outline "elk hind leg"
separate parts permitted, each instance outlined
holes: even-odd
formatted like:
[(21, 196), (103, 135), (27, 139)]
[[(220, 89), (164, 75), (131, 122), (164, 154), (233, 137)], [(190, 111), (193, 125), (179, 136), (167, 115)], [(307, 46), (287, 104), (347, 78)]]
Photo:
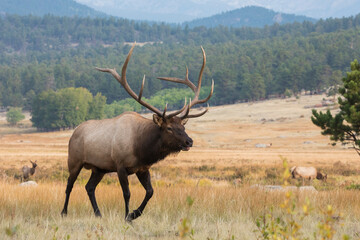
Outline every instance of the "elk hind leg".
[(144, 199), (139, 208), (135, 210), (127, 216), (126, 220), (129, 221), (131, 221), (135, 219), (141, 215), (145, 207), (152, 196), (153, 194), (153, 189), (151, 183), (150, 174), (148, 170), (144, 172), (140, 172), (136, 173), (137, 176), (142, 185), (145, 189), (146, 190), (146, 194)]
[(91, 203), (95, 214), (97, 217), (101, 217), (101, 214), (96, 201), (95, 193), (95, 189), (102, 179), (104, 175), (104, 173), (102, 173), (96, 170), (95, 171), (93, 170), (90, 178), (88, 182), (85, 187), (89, 197)]
[(64, 207), (61, 213), (62, 216), (67, 215), (67, 211), (70, 194), (72, 190), (74, 183), (76, 180), (82, 168), (82, 165), (81, 165), (76, 168), (71, 170), (69, 170), (70, 174), (68, 178), (67, 186), (65, 191), (66, 195), (64, 206)]

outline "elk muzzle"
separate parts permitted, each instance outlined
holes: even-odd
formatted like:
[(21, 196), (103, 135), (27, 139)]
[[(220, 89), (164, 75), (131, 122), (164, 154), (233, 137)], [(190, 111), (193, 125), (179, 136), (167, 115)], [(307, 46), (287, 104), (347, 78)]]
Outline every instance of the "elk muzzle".
[(193, 140), (189, 137), (187, 137), (187, 138), (184, 145), (182, 146), (182, 150), (185, 151), (189, 151), (193, 144)]

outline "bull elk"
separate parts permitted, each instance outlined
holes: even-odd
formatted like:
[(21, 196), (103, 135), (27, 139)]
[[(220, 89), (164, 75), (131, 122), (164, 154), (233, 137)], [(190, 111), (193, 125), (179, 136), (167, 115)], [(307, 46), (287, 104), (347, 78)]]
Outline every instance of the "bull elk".
[[(145, 118), (134, 112), (126, 112), (112, 119), (94, 120), (86, 121), (77, 127), (69, 140), (68, 153), (68, 164), (69, 176), (67, 184), (65, 201), (62, 215), (66, 215), (70, 195), (75, 181), (82, 168), (92, 170), (91, 176), (85, 187), (96, 216), (102, 217), (95, 198), (95, 190), (105, 173), (116, 172), (122, 189), (125, 205), (125, 221), (132, 221), (141, 215), (147, 203), (153, 194), (153, 190), (150, 179), (149, 167), (172, 153), (189, 150), (194, 141), (186, 134), (184, 126), (189, 118), (200, 117), (208, 111), (209, 105), (204, 111), (194, 114), (190, 114), (190, 110), (194, 105), (207, 102), (213, 94), (214, 84), (213, 80), (210, 94), (205, 99), (199, 99), (202, 77), (206, 62), (205, 50), (201, 46), (203, 57), (203, 62), (198, 79), (197, 87), (189, 80), (187, 68), (185, 79), (170, 77), (162, 77), (157, 79), (184, 84), (191, 88), (195, 95), (194, 99), (187, 104), (186, 97), (184, 105), (181, 109), (168, 114), (166, 105), (163, 112), (142, 100), (142, 94), (145, 81), (145, 76), (138, 96), (127, 83), (126, 74), (126, 69), (134, 48), (135, 43), (130, 50), (122, 67), (121, 76), (114, 69), (102, 68), (95, 68), (100, 71), (110, 73), (119, 82), (132, 98), (145, 107), (155, 113), (152, 120)], [(135, 174), (146, 191), (145, 197), (140, 206), (129, 215), (129, 205), (130, 195), (128, 178), (130, 174)]]

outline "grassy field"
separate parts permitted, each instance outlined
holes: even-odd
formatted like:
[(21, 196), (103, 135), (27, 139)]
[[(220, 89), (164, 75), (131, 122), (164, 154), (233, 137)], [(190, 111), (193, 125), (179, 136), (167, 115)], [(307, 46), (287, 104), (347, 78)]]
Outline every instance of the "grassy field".
[[(194, 231), (194, 239), (233, 239), (257, 239), (258, 233), (253, 232), (256, 228), (255, 219), (267, 212), (270, 206), (274, 206), (275, 214), (284, 215), (280, 210), (280, 206), (285, 197), (283, 192), (265, 192), (261, 190), (247, 187), (199, 187), (193, 186), (155, 187), (156, 192), (143, 215), (131, 224), (126, 224), (123, 219), (124, 215), (123, 202), (121, 198), (121, 191), (119, 187), (101, 184), (97, 191), (99, 206), (103, 214), (103, 219), (95, 218), (83, 186), (76, 186), (71, 199), (68, 216), (64, 219), (59, 215), (63, 201), (64, 185), (52, 183), (51, 184), (43, 183), (35, 188), (21, 188), (12, 184), (2, 183), (0, 194), (1, 229), (4, 237), (6, 228), (15, 229), (15, 239), (53, 239), (66, 239), (68, 235), (73, 239), (177, 239), (184, 230), (181, 223), (186, 218), (190, 220), (187, 226)], [(299, 206), (305, 204), (306, 197), (311, 199), (313, 210), (311, 214), (302, 220), (296, 216), (298, 223), (302, 225), (302, 230), (303, 237), (312, 237), (313, 232), (318, 232), (318, 223), (323, 221), (324, 215), (320, 212), (325, 210), (327, 204), (331, 204), (335, 209), (341, 209), (342, 217), (337, 223), (335, 239), (339, 239), (345, 233), (358, 238), (360, 208), (358, 203), (360, 199), (359, 194), (350, 191), (340, 190), (333, 190), (310, 194), (302, 194), (296, 193), (296, 200)], [(145, 192), (138, 186), (131, 186), (132, 195), (131, 208), (137, 207)], [(190, 208), (186, 201), (187, 196), (192, 196), (194, 203)], [(340, 216), (340, 211), (333, 216)]]
[[(67, 143), (73, 131), (38, 133), (31, 127), (28, 119), (23, 121), (20, 128), (9, 128), (0, 115), (0, 219), (0, 239), (178, 239), (184, 235), (187, 239), (262, 239), (260, 231), (264, 221), (258, 227), (255, 220), (262, 216), (278, 217), (285, 221), (293, 219), (300, 227), (299, 232), (301, 239), (320, 239), (320, 229), (329, 226), (333, 229), (333, 239), (340, 239), (343, 234), (349, 235), (351, 239), (360, 239), (360, 195), (358, 191), (360, 164), (359, 157), (354, 150), (342, 145), (330, 146), (328, 137), (321, 136), (319, 129), (312, 124), (310, 119), (312, 106), (320, 103), (325, 96), (302, 96), (298, 99), (276, 99), (262, 102), (238, 104), (211, 108), (209, 113), (199, 119), (191, 119), (187, 125), (187, 132), (194, 140), (194, 147), (188, 152), (182, 152), (176, 156), (171, 156), (153, 166), (151, 173), (155, 192), (143, 215), (131, 224), (124, 223), (124, 204), (121, 191), (116, 176), (111, 175), (106, 176), (97, 189), (97, 199), (103, 215), (102, 219), (95, 218), (84, 187), (89, 176), (89, 171), (83, 170), (76, 183), (70, 200), (69, 213), (66, 218), (61, 218), (60, 213), (64, 199), (67, 175)], [(311, 184), (319, 191), (311, 192), (294, 190), (291, 197), (282, 191), (266, 191), (253, 185), (282, 184), (283, 166), (282, 159), (286, 159), (290, 166), (314, 166), (329, 175), (326, 183), (315, 180)], [(38, 187), (19, 187), (20, 168), (24, 165), (30, 166), (29, 160), (37, 161), (39, 167), (32, 179), (38, 182)], [(131, 175), (130, 180), (131, 193), (130, 208), (135, 209), (141, 202), (145, 193), (138, 181)], [(294, 210), (289, 214), (285, 203), (294, 205)], [(304, 205), (311, 210), (309, 214), (304, 214)], [(334, 208), (332, 213), (327, 212), (328, 204)], [(292, 185), (301, 185), (299, 181), (291, 180)]]

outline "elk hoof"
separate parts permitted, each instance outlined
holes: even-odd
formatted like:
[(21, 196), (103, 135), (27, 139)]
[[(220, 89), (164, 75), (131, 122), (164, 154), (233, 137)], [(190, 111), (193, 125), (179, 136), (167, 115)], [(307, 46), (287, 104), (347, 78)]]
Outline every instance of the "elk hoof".
[(141, 211), (137, 210), (135, 210), (131, 213), (127, 215), (129, 216), (126, 217), (126, 221), (129, 222), (130, 222), (138, 217), (142, 214)]
[(101, 218), (102, 218), (102, 216), (99, 210), (98, 210), (96, 211), (95, 212), (95, 216)]
[(66, 217), (67, 215), (67, 211), (63, 210), (61, 213), (62, 218), (63, 217)]
[(134, 218), (135, 220), (134, 215), (135, 214), (132, 213), (128, 214), (126, 218), (125, 217), (126, 222), (131, 223), (133, 219), (134, 221)]

